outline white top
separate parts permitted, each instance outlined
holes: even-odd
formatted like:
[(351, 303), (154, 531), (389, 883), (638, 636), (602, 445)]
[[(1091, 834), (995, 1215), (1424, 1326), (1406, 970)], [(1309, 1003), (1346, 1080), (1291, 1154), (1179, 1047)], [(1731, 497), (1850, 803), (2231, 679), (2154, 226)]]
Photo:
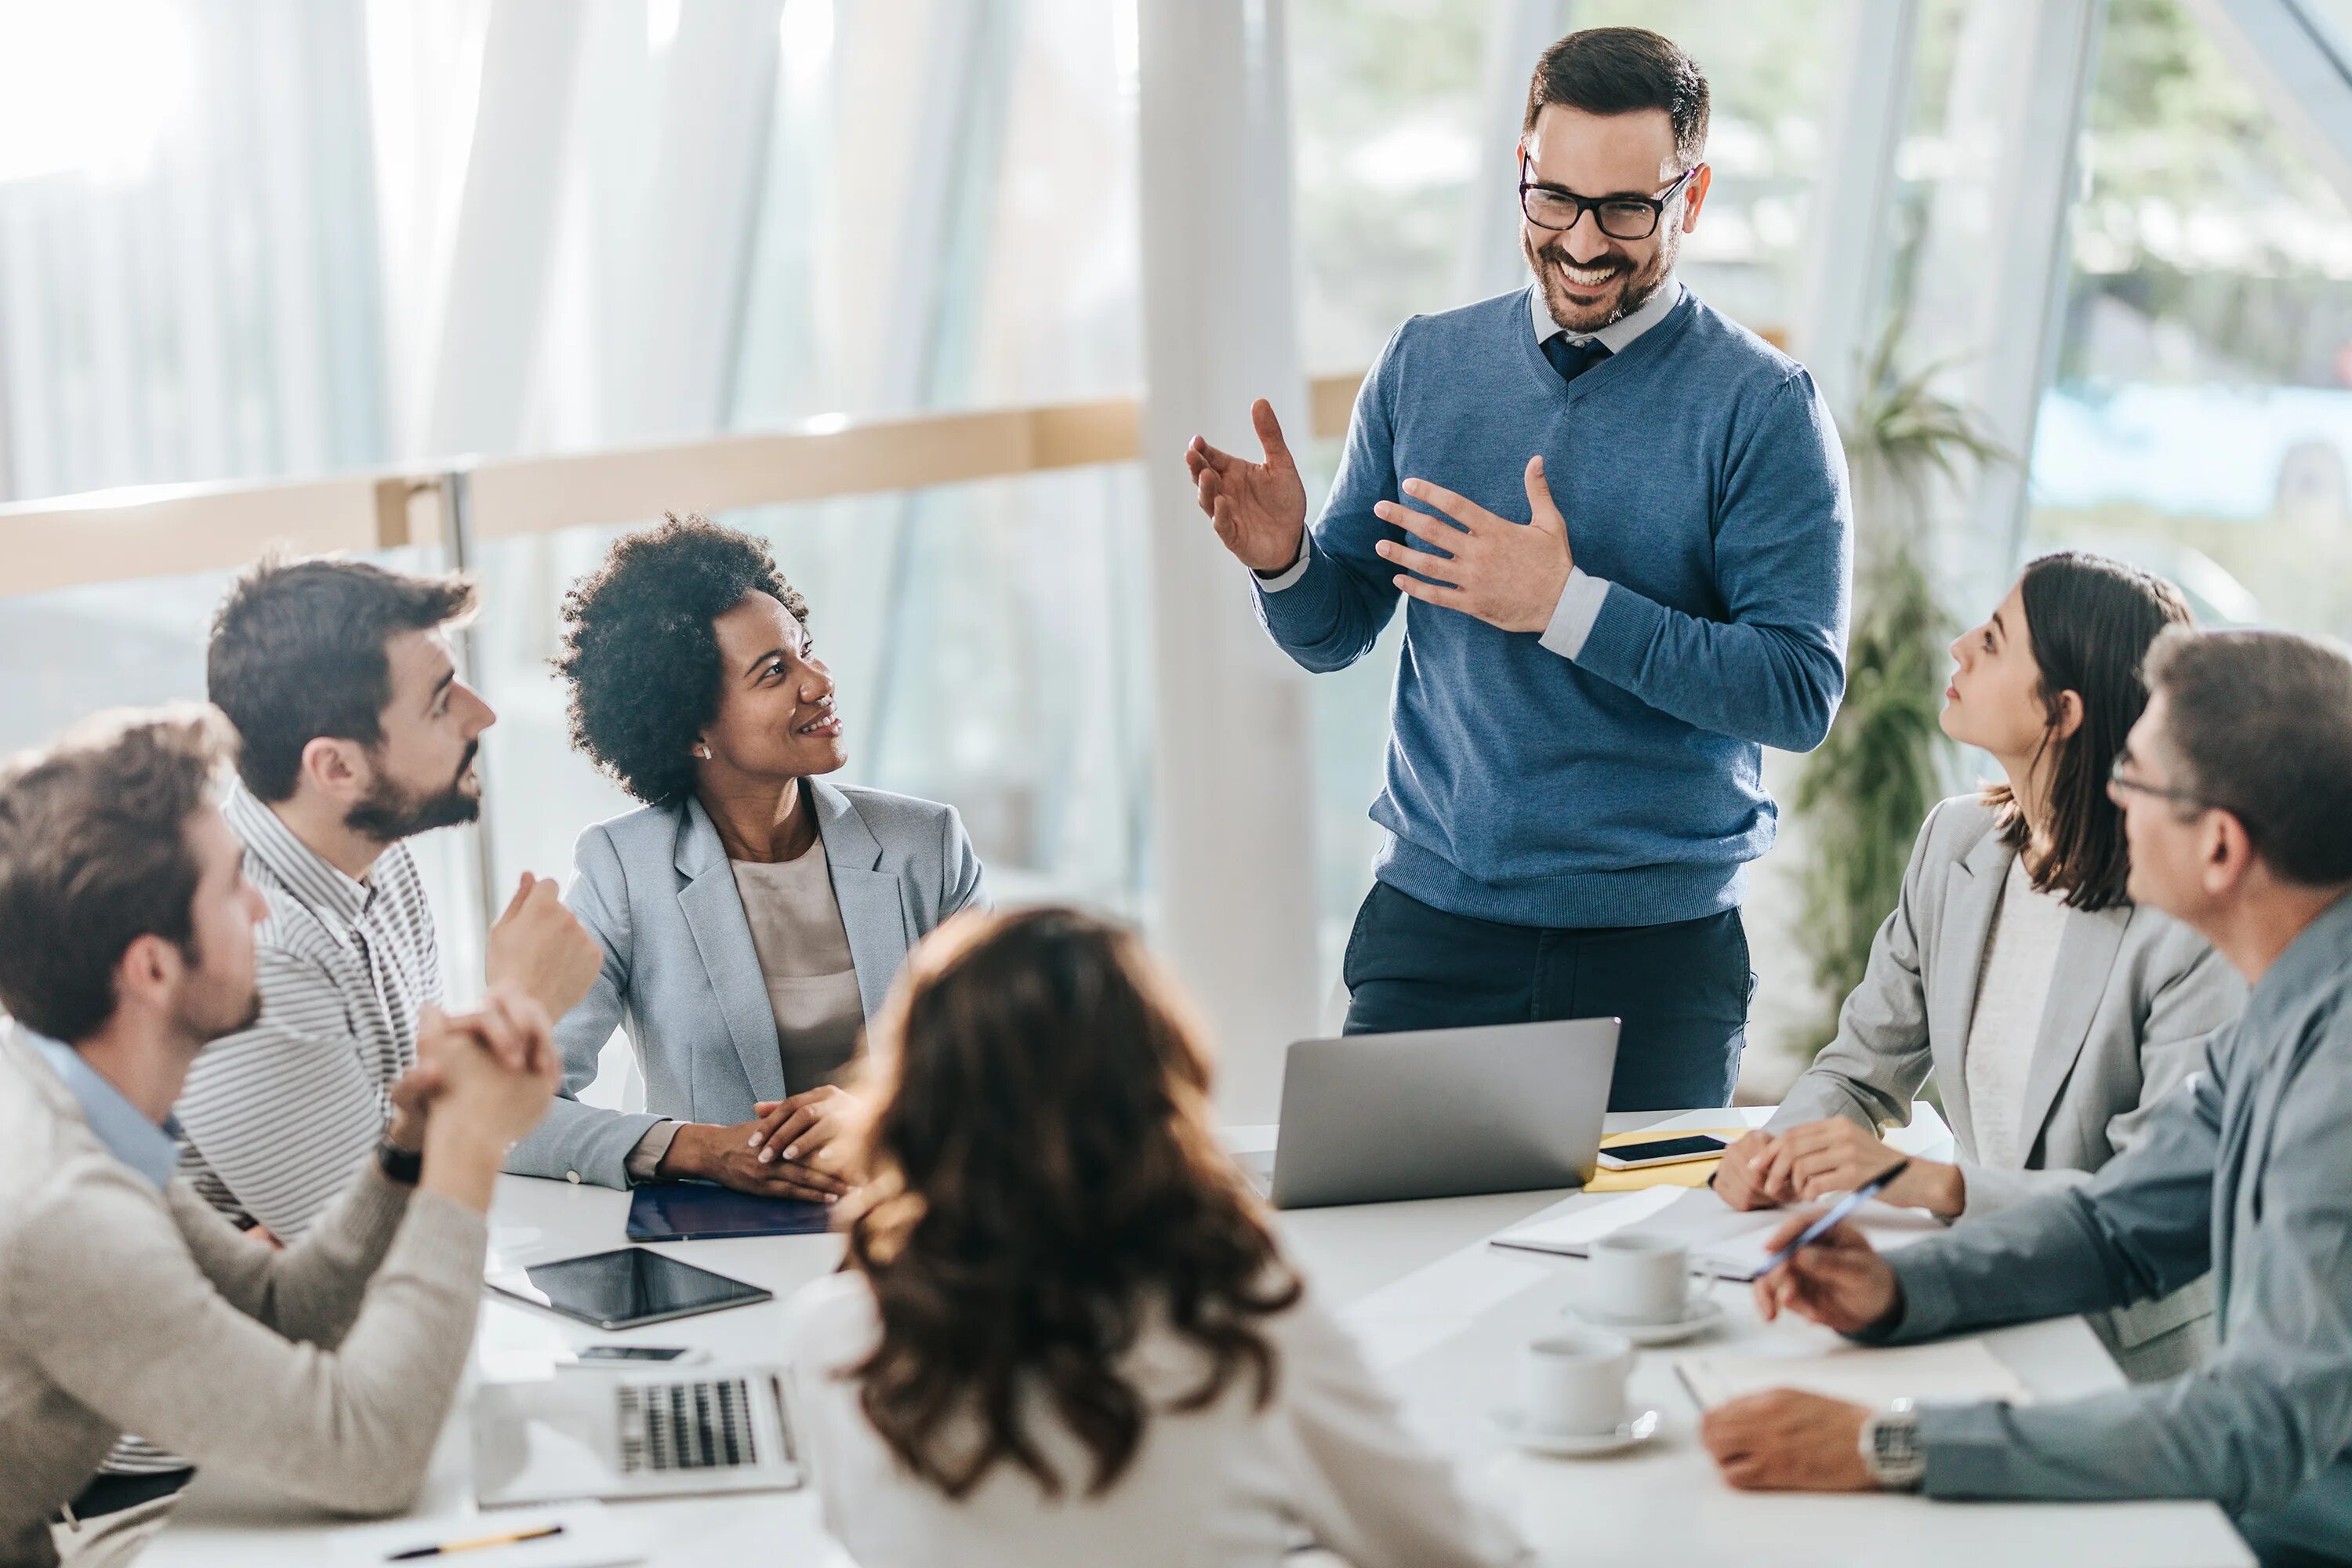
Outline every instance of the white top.
[[(1067, 1480), (1061, 1500), (1048, 1500), (1024, 1472), (1001, 1463), (960, 1503), (907, 1473), (862, 1415), (856, 1383), (838, 1375), (868, 1354), (878, 1332), (872, 1294), (862, 1276), (844, 1272), (806, 1286), (786, 1310), (792, 1409), (829, 1531), (863, 1568), (1027, 1568), (1039, 1563), (1113, 1563), (1128, 1568), (1276, 1568), (1304, 1528), (1359, 1568), (1419, 1568), (1529, 1563), (1533, 1558), (1507, 1521), (1465, 1495), (1453, 1470), (1404, 1429), (1398, 1407), (1339, 1322), (1312, 1297), (1264, 1323), (1278, 1360), (1276, 1392), (1263, 1410), (1253, 1405), (1254, 1379), (1241, 1375), (1204, 1411), (1153, 1416), (1130, 1467), (1105, 1497), (1085, 1495), (1091, 1467), (1083, 1446), (1047, 1420), (1033, 1427), (1048, 1459)], [(1148, 1329), (1131, 1353), (1127, 1373), (1157, 1403), (1197, 1384), (1200, 1352), (1165, 1329)]]
[(1999, 1169), (2021, 1169), (2031, 1149), (2021, 1146), (2021, 1127), (2027, 1085), (2068, 911), (2061, 894), (2034, 891), (2021, 856), (2011, 861), (1996, 910), (1979, 977), (1976, 1002), (1962, 1060), (1978, 1163)]

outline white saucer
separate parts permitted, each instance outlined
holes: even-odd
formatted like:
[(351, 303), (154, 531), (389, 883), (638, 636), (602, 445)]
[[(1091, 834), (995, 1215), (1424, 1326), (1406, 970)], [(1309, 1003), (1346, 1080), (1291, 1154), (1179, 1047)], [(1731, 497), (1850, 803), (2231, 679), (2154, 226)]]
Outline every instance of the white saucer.
[(1571, 1300), (1563, 1310), (1565, 1313), (1591, 1325), (1622, 1335), (1638, 1346), (1655, 1346), (1675, 1343), (1693, 1337), (1717, 1324), (1726, 1315), (1722, 1302), (1704, 1294), (1689, 1300), (1683, 1319), (1661, 1323), (1631, 1322), (1590, 1310), (1580, 1302)]
[(1497, 1436), (1526, 1451), (1558, 1458), (1586, 1458), (1612, 1454), (1648, 1442), (1659, 1430), (1662, 1416), (1656, 1409), (1645, 1410), (1611, 1431), (1598, 1434), (1560, 1434), (1526, 1426), (1524, 1412), (1516, 1405), (1497, 1407), (1487, 1414), (1488, 1426)]

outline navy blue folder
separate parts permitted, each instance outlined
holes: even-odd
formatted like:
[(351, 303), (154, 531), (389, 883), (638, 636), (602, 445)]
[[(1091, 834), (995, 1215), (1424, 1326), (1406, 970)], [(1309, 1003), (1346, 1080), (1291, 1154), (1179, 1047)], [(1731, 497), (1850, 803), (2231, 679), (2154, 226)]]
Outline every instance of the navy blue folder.
[(828, 1205), (745, 1194), (719, 1186), (688, 1183), (644, 1185), (635, 1189), (626, 1227), (627, 1238), (640, 1242), (667, 1242), (700, 1239), (819, 1234), (828, 1229), (832, 1211)]

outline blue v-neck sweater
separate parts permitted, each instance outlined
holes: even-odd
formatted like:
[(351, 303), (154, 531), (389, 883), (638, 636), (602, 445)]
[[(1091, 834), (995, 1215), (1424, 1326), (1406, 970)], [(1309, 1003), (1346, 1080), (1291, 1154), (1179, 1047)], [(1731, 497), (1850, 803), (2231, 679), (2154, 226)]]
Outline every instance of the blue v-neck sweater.
[(1526, 290), (1404, 323), (1360, 388), (1335, 486), (1309, 536), (1305, 574), (1281, 591), (1256, 590), (1261, 617), (1278, 644), (1309, 671), (1337, 670), (1366, 654), (1402, 598), (1374, 543), (1404, 537), (1372, 513), (1411, 477), (1445, 486), (1500, 516), (1525, 522), (1527, 458), (1539, 451), (1579, 567), (1609, 585), (1574, 659), (1456, 611), (1408, 599), (1383, 789), (1370, 814), (1389, 834), (1374, 868), (1379, 879), (1441, 910), (1545, 928), (1643, 925), (1699, 918), (1738, 903), (1744, 866), (1773, 843), (1777, 812), (1760, 780), (1761, 746), (1809, 751), (1824, 738), (1842, 695), (1850, 589), (1851, 521), (1843, 455), (1830, 416), (1804, 369), (1685, 291), (1675, 310), (1614, 356), (1564, 384), (1535, 342)]

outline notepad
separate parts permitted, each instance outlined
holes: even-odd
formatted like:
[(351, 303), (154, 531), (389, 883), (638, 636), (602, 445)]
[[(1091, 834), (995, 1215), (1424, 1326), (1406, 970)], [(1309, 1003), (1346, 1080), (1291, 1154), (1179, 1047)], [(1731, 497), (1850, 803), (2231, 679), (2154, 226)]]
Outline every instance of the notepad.
[(1825, 1352), (1701, 1352), (1676, 1357), (1675, 1370), (1695, 1401), (1705, 1410), (1750, 1394), (1779, 1388), (1793, 1388), (1880, 1409), (1906, 1398), (1922, 1405), (1999, 1401), (2012, 1404), (2032, 1403), (2031, 1391), (1980, 1338), (1886, 1349), (1843, 1346)]
[[(1711, 1189), (1654, 1188), (1575, 1209), (1561, 1216), (1507, 1231), (1493, 1238), (1492, 1245), (1575, 1258), (1586, 1257), (1592, 1241), (1621, 1229), (1669, 1237), (1689, 1247), (1694, 1265), (1717, 1277), (1736, 1280), (1749, 1279), (1769, 1256), (1769, 1240), (1790, 1217), (1786, 1210), (1735, 1211)], [(1942, 1232), (1941, 1223), (1925, 1211), (1870, 1204), (1852, 1220), (1880, 1251), (1889, 1251)]]

